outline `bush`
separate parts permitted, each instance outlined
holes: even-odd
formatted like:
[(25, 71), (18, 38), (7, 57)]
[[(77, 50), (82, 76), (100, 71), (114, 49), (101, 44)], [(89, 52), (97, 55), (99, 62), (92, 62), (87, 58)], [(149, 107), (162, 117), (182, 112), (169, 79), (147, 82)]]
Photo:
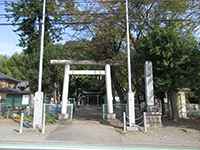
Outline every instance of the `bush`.
[(57, 116), (54, 114), (47, 113), (46, 116), (46, 124), (52, 124), (56, 123), (57, 119)]
[(32, 122), (33, 118), (33, 116), (29, 115), (25, 115), (24, 118), (25, 121)]
[[(57, 116), (53, 114), (47, 113), (46, 114), (46, 121), (45, 119), (46, 124), (53, 124), (57, 122)], [(25, 115), (24, 117), (24, 121), (32, 122), (33, 120), (33, 116), (29, 115)]]

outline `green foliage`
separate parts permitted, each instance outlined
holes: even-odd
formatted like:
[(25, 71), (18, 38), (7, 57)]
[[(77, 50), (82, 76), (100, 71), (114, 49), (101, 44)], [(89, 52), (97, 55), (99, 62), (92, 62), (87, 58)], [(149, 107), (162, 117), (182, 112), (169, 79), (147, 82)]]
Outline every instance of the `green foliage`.
[(31, 115), (25, 115), (24, 117), (24, 121), (32, 122), (33, 120), (33, 116)]
[(8, 60), (7, 59), (5, 56), (1, 55), (0, 56), (0, 71), (1, 73), (4, 67), (4, 63)]
[[(58, 119), (57, 118), (56, 114), (54, 114), (46, 113), (46, 124), (55, 124)], [(25, 115), (24, 117), (24, 121), (32, 122), (33, 120), (33, 116), (31, 115)]]
[(162, 0), (164, 1), (160, 1), (160, 4), (161, 8), (165, 10), (165, 11), (180, 12), (184, 12), (187, 8), (187, 0)]
[(12, 57), (8, 58), (4, 57), (0, 58), (0, 72), (4, 73), (8, 75), (17, 78), (15, 79), (24, 80), (25, 78), (25, 74), (24, 76), (25, 70), (26, 70), (25, 65), (23, 61), (25, 56), (24, 56), (23, 52), (22, 54), (14, 54)]

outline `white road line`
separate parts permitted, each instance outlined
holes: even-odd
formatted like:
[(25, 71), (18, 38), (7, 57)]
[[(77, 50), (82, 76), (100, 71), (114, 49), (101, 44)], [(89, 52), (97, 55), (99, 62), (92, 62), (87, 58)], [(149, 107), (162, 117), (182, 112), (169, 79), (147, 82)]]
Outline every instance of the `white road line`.
[(176, 148), (168, 147), (170, 148), (158, 147), (138, 147), (140, 146), (132, 147), (114, 146), (108, 146), (96, 145), (92, 146), (84, 145), (74, 145), (52, 144), (17, 144), (0, 144), (0, 149), (18, 149), (25, 150), (23, 149), (34, 150), (198, 150), (200, 149), (184, 148)]

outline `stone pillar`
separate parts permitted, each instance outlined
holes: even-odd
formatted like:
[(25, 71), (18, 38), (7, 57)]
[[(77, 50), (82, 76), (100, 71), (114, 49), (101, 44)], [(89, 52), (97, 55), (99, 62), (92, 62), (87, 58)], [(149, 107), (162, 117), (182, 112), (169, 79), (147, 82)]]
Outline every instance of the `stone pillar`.
[(128, 108), (129, 122), (129, 127), (134, 127), (135, 125), (135, 92), (128, 92), (128, 100), (129, 98), (128, 103)]
[(42, 120), (43, 116), (42, 118), (43, 114), (43, 92), (36, 92), (34, 98), (33, 97), (34, 103), (34, 108), (33, 123), (33, 128), (37, 128), (42, 129), (42, 122), (43, 118)]
[(107, 119), (115, 119), (115, 114), (113, 112), (113, 100), (112, 91), (111, 76), (111, 69), (109, 64), (106, 64), (105, 69), (106, 77), (105, 75), (106, 80), (106, 84), (107, 96), (107, 111), (108, 109)]
[(64, 76), (63, 88), (62, 99), (62, 103), (61, 114), (64, 116), (61, 116), (65, 118), (63, 119), (67, 119), (68, 117), (67, 110), (68, 98), (69, 84), (69, 75), (70, 75), (69, 73), (70, 69), (70, 65), (68, 64), (65, 65)]
[(153, 81), (153, 75), (152, 66), (152, 62), (148, 61), (146, 61), (145, 64), (145, 72), (144, 70), (145, 74), (145, 95), (147, 106), (147, 110), (149, 111), (153, 111), (152, 109), (155, 104), (154, 103), (154, 96)]
[(185, 91), (179, 91), (177, 94), (177, 106), (179, 118), (183, 118), (186, 119), (187, 117), (186, 101)]

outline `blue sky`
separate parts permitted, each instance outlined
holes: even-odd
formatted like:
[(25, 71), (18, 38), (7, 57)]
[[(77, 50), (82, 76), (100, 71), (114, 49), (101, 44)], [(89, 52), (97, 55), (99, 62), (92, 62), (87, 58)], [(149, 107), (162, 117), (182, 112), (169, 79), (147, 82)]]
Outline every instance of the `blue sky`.
[(18, 52), (18, 53), (22, 51), (22, 48), (21, 48), (17, 46), (19, 42), (18, 43), (18, 38), (17, 34), (13, 31), (15, 29), (11, 26), (0, 26), (0, 54), (6, 55), (9, 56), (13, 55), (14, 53)]
[[(1, 54), (5, 55), (10, 56), (17, 52), (21, 52), (22, 50), (23, 49), (17, 46), (19, 42), (18, 43), (18, 38), (17, 34), (13, 31), (15, 29), (11, 26), (2, 26), (1, 24), (0, 29), (0, 54)], [(2, 3), (4, 2), (1, 2), (0, 10), (0, 14), (5, 14), (6, 12), (5, 13), (5, 8), (3, 4)], [(0, 22), (2, 23), (6, 23), (7, 21), (8, 20), (4, 18), (6, 17), (1, 16), (0, 18)]]

